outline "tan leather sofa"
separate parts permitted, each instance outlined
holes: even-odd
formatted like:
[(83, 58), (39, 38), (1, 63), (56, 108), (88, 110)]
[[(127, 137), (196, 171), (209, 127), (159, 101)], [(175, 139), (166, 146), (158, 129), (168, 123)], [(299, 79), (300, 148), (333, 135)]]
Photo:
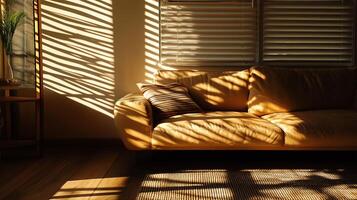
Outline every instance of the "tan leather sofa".
[(132, 150), (238, 150), (242, 149), (265, 150), (357, 150), (357, 101), (356, 96), (357, 82), (355, 69), (303, 69), (260, 67), (252, 67), (252, 68), (226, 72), (211, 72), (180, 70), (170, 71), (159, 71), (155, 77), (155, 82), (162, 84), (173, 82), (180, 82), (189, 89), (191, 97), (204, 109), (205, 113), (191, 113), (174, 116), (159, 122), (155, 121), (155, 114), (149, 102), (140, 94), (130, 94), (118, 100), (115, 106), (115, 124), (125, 146)]

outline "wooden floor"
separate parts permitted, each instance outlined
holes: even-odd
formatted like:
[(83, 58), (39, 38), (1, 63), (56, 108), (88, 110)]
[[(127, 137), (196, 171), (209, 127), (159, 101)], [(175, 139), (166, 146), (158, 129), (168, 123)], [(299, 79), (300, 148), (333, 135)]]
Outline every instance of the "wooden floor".
[(73, 147), (64, 148), (46, 148), (43, 158), (25, 158), (9, 159), (7, 158), (0, 160), (0, 199), (7, 199), (11, 200), (16, 199), (31, 199), (35, 200), (50, 199), (127, 199), (130, 197), (125, 197), (125, 191), (132, 166), (133, 166), (133, 154), (120, 148), (106, 147), (101, 147), (97, 148), (91, 147), (81, 147), (83, 148)]
[(179, 169), (204, 168), (298, 168), (341, 168), (356, 169), (356, 162), (355, 152), (333, 152), (305, 153), (301, 154), (296, 152), (278, 153), (272, 157), (271, 153), (233, 152), (202, 152), (198, 153), (186, 152), (166, 152), (145, 161), (137, 162), (135, 154), (120, 147), (109, 146), (105, 147), (57, 147), (46, 148), (43, 158), (0, 159), (0, 199), (12, 200), (21, 199), (32, 199), (36, 200), (49, 199), (135, 199), (145, 173)]

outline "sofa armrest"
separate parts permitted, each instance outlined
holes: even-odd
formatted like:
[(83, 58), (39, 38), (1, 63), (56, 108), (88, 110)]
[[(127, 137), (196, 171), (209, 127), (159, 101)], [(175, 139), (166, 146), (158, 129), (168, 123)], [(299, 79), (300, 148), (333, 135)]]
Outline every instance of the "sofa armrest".
[(126, 147), (131, 150), (146, 150), (151, 149), (151, 144), (153, 124), (153, 120), (151, 104), (144, 98), (142, 94), (128, 94), (122, 98), (117, 101), (114, 108), (114, 119), (117, 131)]

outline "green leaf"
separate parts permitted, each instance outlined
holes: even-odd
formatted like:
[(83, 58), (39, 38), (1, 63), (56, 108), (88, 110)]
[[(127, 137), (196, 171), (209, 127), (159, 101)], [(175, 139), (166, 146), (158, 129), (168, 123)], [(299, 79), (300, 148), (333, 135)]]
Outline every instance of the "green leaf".
[(5, 9), (3, 10), (2, 17), (0, 23), (0, 35), (7, 54), (11, 54), (12, 52), (12, 41), (15, 31), (19, 24), (23, 22), (23, 20), (26, 16), (24, 12), (20, 11), (16, 12), (12, 11), (12, 6), (14, 2), (14, 0), (5, 0)]

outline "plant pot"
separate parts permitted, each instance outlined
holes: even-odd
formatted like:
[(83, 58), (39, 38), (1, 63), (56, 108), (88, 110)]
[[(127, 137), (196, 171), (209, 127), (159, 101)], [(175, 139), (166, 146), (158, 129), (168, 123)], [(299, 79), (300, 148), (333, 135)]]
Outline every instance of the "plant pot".
[(3, 76), (0, 80), (0, 86), (17, 86), (21, 85), (21, 82), (18, 80), (14, 79), (14, 75), (11, 63), (11, 55), (4, 54), (4, 59), (3, 72)]
[(5, 67), (4, 65), (5, 69), (5, 79), (11, 80), (14, 79), (13, 71), (11, 63), (11, 55), (6, 55), (5, 58)]

